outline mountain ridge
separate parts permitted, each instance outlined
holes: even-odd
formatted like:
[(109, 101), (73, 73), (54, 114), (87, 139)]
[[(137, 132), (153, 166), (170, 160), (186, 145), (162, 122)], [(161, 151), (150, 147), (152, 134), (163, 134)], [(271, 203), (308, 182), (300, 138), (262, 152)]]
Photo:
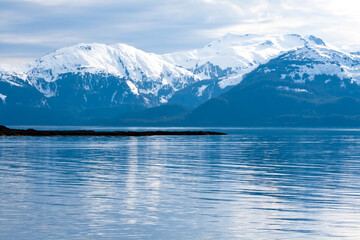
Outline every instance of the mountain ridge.
[[(15, 109), (43, 109), (45, 116), (54, 112), (85, 117), (84, 121), (89, 120), (90, 116), (100, 118), (102, 109), (107, 112), (102, 115), (112, 118), (126, 118), (127, 112), (131, 112), (131, 119), (137, 122), (134, 116), (146, 118), (146, 114), (162, 113), (153, 119), (156, 123), (158, 117), (175, 120), (176, 110), (168, 110), (173, 113), (171, 118), (165, 116), (163, 110), (146, 111), (138, 114), (133, 112), (164, 105), (175, 106), (182, 106), (194, 113), (211, 99), (220, 99), (239, 85), (248, 84), (249, 78), (254, 83), (260, 81), (260, 88), (269, 83), (266, 79), (271, 79), (272, 91), (274, 99), (280, 91), (282, 96), (286, 93), (295, 99), (313, 93), (313, 98), (320, 101), (325, 95), (331, 98), (342, 93), (357, 98), (360, 81), (360, 55), (344, 51), (327, 44), (321, 39), (311, 35), (303, 36), (297, 34), (247, 35), (238, 35), (228, 34), (202, 48), (181, 52), (160, 55), (152, 53), (148, 53), (125, 44), (79, 44), (61, 49), (29, 63), (20, 65), (0, 65), (0, 111), (6, 112)], [(185, 111), (180, 107), (178, 116), (184, 118)], [(260, 102), (263, 96), (259, 95)], [(326, 93), (324, 89), (331, 92)]]

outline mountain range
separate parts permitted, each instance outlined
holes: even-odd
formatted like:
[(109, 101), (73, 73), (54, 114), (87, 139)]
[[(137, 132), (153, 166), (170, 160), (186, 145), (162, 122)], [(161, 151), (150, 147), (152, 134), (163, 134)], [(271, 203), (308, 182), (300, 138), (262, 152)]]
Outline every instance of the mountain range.
[(142, 125), (259, 126), (360, 126), (360, 52), (348, 52), (327, 44), (322, 40), (314, 36), (303, 36), (295, 34), (259, 35), (238, 35), (228, 34), (203, 47), (195, 50), (159, 55), (145, 52), (125, 44), (80, 44), (60, 49), (34, 61), (19, 65), (0, 65), (0, 124), (55, 124)]

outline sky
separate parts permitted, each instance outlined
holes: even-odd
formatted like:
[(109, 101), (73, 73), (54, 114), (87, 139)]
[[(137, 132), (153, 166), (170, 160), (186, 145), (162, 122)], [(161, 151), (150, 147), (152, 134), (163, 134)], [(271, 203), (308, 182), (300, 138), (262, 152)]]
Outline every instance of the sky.
[(360, 45), (360, 1), (352, 0), (182, 0), (0, 0), (0, 63), (21, 63), (41, 57), (60, 48), (79, 43), (91, 43), (95, 42), (110, 44), (120, 42), (128, 44), (148, 52), (160, 53), (188, 50), (201, 47), (227, 33), (240, 34), (254, 33), (259, 34), (292, 33), (318, 36), (326, 42), (339, 47), (355, 45)]

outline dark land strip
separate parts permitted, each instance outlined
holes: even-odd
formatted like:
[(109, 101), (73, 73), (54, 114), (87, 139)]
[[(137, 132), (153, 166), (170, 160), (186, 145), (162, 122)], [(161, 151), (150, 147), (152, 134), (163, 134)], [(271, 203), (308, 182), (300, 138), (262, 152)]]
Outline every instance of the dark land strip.
[(27, 130), (19, 129), (11, 129), (0, 125), (0, 136), (122, 136), (126, 137), (127, 136), (145, 136), (178, 135), (227, 135), (226, 133), (215, 132), (209, 131), (104, 131), (82, 130), (69, 130), (71, 131), (55, 130), (53, 131), (45, 130), (25, 129)]

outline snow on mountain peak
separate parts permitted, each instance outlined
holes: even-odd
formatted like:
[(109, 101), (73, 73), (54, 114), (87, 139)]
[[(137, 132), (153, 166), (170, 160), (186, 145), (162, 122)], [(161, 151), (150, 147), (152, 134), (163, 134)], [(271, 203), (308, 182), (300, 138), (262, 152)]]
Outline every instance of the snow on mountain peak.
[(303, 47), (307, 45), (318, 45), (325, 46), (325, 44), (321, 39), (311, 35), (306, 37), (296, 34), (287, 34), (265, 35), (250, 34), (242, 35), (227, 34), (223, 37), (214, 41), (202, 48), (189, 51), (167, 54), (163, 55), (164, 59), (178, 66), (180, 66), (195, 72), (203, 79), (209, 79), (213, 77), (208, 70), (209, 67), (217, 67), (221, 70), (227, 70), (231, 73), (229, 78), (222, 80), (218, 85), (223, 88), (237, 84), (241, 81), (243, 75), (250, 72), (260, 65), (266, 63), (271, 59), (285, 52)]
[[(314, 45), (310, 46), (308, 45), (295, 51), (291, 51), (283, 55), (281, 58), (288, 61), (303, 61), (303, 64), (294, 65), (295, 69), (292, 69), (289, 75), (293, 80), (296, 75), (301, 78), (295, 81), (301, 82), (305, 82), (305, 80), (314, 80), (316, 75), (323, 75), (336, 76), (343, 80), (344, 79), (351, 79), (351, 81), (360, 84), (360, 56), (340, 51), (323, 46), (319, 45)], [(281, 77), (285, 79), (285, 76)]]
[[(2, 80), (13, 75), (38, 88), (38, 90), (48, 97), (54, 96), (55, 92), (46, 87), (49, 84), (58, 80), (60, 75), (68, 73), (83, 74), (102, 74), (115, 76), (119, 78), (127, 79), (133, 83), (130, 87), (131, 91), (135, 93), (139, 91), (145, 93), (151, 93), (157, 95), (157, 93), (163, 86), (168, 85), (175, 91), (192, 82), (188, 79), (196, 80), (200, 79), (189, 71), (185, 69), (178, 67), (162, 59), (159, 55), (148, 53), (125, 44), (119, 43), (110, 45), (95, 43), (89, 44), (81, 43), (76, 45), (60, 49), (43, 57), (29, 63), (17, 66), (5, 66), (0, 67)], [(145, 87), (145, 82), (152, 82)]]
[(183, 69), (178, 68), (162, 60), (161, 58), (154, 54), (150, 54), (125, 44), (118, 44), (108, 45), (95, 43), (91, 44), (82, 44), (84, 43), (60, 49), (37, 60), (30, 64), (33, 70), (52, 73), (47, 76), (43, 76), (45, 80), (50, 82), (56, 80), (58, 75), (69, 72), (79, 72), (102, 73), (112, 74), (121, 77), (128, 77), (135, 81), (141, 81), (144, 76), (151, 78), (160, 78), (164, 72), (175, 75), (175, 77), (179, 77), (182, 75), (190, 75), (190, 72), (188, 72)]
[[(300, 60), (309, 59), (314, 62), (321, 62), (325, 64), (313, 64), (313, 68), (299, 70), (311, 74), (328, 73), (351, 77), (360, 83), (359, 55), (348, 53), (337, 49), (329, 45), (319, 38), (312, 35), (304, 36), (297, 34), (279, 34), (267, 35), (249, 34), (243, 35), (227, 34), (199, 49), (160, 55), (145, 52), (128, 45), (120, 43), (110, 45), (95, 43), (90, 44), (82, 43), (72, 46), (63, 48), (27, 64), (13, 66), (9, 65), (0, 65), (0, 78), (14, 85), (19, 84), (19, 79), (34, 86), (47, 97), (54, 96), (56, 88), (46, 87), (57, 81), (62, 74), (70, 73), (83, 75), (88, 74), (99, 74), (115, 76), (127, 84), (132, 94), (139, 96), (143, 94), (151, 94), (165, 103), (173, 93), (199, 80), (214, 79), (220, 89), (239, 84), (242, 80), (244, 75), (275, 58), (288, 53), (295, 53), (294, 58)], [(203, 96), (207, 90), (205, 85), (199, 88), (197, 94)], [(106, 78), (101, 78), (101, 81), (106, 81)]]
[[(223, 37), (214, 41), (202, 48), (189, 51), (167, 54), (161, 56), (145, 52), (128, 45), (120, 43), (109, 45), (96, 43), (88, 44), (82, 43), (60, 49), (30, 63), (16, 66), (0, 66), (0, 71), (5, 75), (15, 75), (19, 78), (31, 82), (35, 78), (41, 78), (48, 82), (53, 82), (57, 80), (59, 75), (66, 73), (100, 73), (111, 74), (123, 78), (130, 78), (137, 83), (145, 79), (159, 81), (164, 83), (173, 84), (174, 79), (184, 76), (205, 79), (213, 78), (210, 68), (217, 67), (215, 77), (222, 77), (220, 71), (226, 71), (232, 80), (227, 84), (226, 79), (221, 83), (222, 87), (239, 83), (243, 75), (251, 71), (260, 65), (281, 54), (290, 50), (300, 48), (308, 44), (326, 46), (322, 40), (312, 35), (304, 37), (297, 34), (287, 34), (265, 35), (249, 34), (243, 35), (227, 34)], [(196, 77), (190, 72), (196, 73)]]

